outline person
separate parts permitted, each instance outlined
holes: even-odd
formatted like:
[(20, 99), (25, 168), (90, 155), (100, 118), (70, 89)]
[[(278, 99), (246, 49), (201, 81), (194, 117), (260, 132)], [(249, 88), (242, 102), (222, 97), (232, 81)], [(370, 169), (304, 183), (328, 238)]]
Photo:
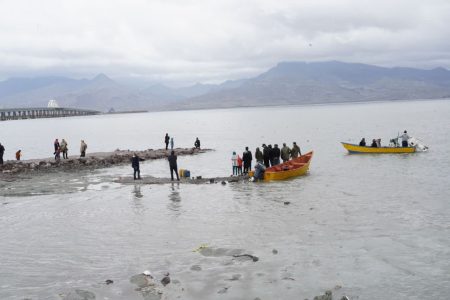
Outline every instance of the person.
[(283, 143), (283, 146), (281, 150), (281, 158), (283, 161), (284, 162), (288, 161), (290, 157), (291, 150), (287, 147), (286, 143)]
[(0, 165), (4, 165), (2, 164), (4, 163), (3, 158), (5, 150), (4, 146), (0, 143)]
[(293, 146), (291, 150), (291, 158), (294, 158), (292, 159), (299, 157), (297, 156), (301, 156), (301, 152), (300, 147), (295, 143), (297, 142), (293, 142)]
[(165, 139), (165, 149), (168, 150), (168, 146), (169, 144), (170, 138), (168, 134), (169, 133), (166, 133), (165, 137), (164, 141)]
[(170, 145), (172, 151), (174, 147), (174, 140), (172, 136), (170, 139)]
[(359, 144), (359, 146), (366, 146), (366, 143), (365, 138), (362, 138)]
[(22, 153), (21, 155), (21, 150), (18, 150), (15, 154), (16, 160), (20, 161), (19, 160), (21, 159)]
[(274, 166), (274, 154), (273, 149), (271, 144), (269, 144), (268, 147), (268, 153), (270, 166)]
[(177, 166), (177, 156), (176, 156), (174, 151), (172, 150), (170, 155), (168, 156), (169, 166), (170, 166), (171, 178), (172, 182), (174, 179), (173, 172), (175, 172), (177, 179), (177, 181), (181, 180), (179, 178)]
[(58, 163), (60, 160), (61, 147), (58, 147), (55, 151), (55, 159)]
[(264, 159), (263, 161), (263, 153), (261, 152), (259, 147), (257, 147), (255, 151), (255, 158), (257, 162), (259, 162), (263, 163)]
[(238, 156), (237, 156), (235, 151), (233, 151), (231, 159), (232, 163), (232, 175), (238, 175)]
[(255, 181), (264, 179), (264, 173), (266, 168), (261, 162), (257, 162), (255, 166), (255, 170), (254, 175), (253, 177)]
[(266, 144), (264, 144), (262, 145), (263, 149), (263, 158), (264, 164), (266, 168), (270, 167), (270, 151), (268, 147), (267, 148)]
[(66, 139), (62, 139), (60, 147), (60, 149), (63, 154), (63, 159), (68, 159), (68, 145), (66, 141), (64, 140)]
[(273, 165), (277, 165), (280, 164), (280, 158), (281, 152), (279, 147), (278, 149), (278, 144), (275, 144), (273, 150), (272, 148), (273, 156)]
[(404, 133), (400, 136), (402, 140), (402, 147), (408, 147), (409, 145), (408, 146), (408, 141), (410, 138), (410, 136), (408, 135), (406, 130), (404, 130)]
[(60, 146), (60, 144), (58, 140), (59, 139), (55, 139), (54, 144), (54, 155), (55, 155), (57, 150)]
[(377, 148), (378, 147), (377, 142), (374, 138), (371, 145), (371, 147)]
[(85, 140), (81, 140), (80, 151), (80, 157), (85, 157), (87, 148), (87, 144), (83, 141)]
[(238, 170), (238, 175), (242, 175), (243, 171), (243, 162), (242, 158), (238, 155), (237, 156), (237, 161), (238, 167), (237, 172)]
[(131, 164), (134, 171), (133, 176), (134, 176), (134, 180), (139, 180), (141, 179), (140, 172), (140, 161), (144, 161), (144, 159), (137, 157), (139, 156), (135, 153), (134, 153), (131, 159)]
[(195, 148), (200, 149), (200, 141), (198, 137), (197, 136), (195, 143), (194, 144)]
[(381, 147), (381, 139), (379, 138), (380, 139), (376, 139), (377, 147)]
[(245, 147), (245, 150), (242, 157), (244, 165), (244, 174), (248, 174), (248, 173), (251, 169), (251, 162), (253, 158), (252, 155), (251, 151), (249, 151), (248, 147)]

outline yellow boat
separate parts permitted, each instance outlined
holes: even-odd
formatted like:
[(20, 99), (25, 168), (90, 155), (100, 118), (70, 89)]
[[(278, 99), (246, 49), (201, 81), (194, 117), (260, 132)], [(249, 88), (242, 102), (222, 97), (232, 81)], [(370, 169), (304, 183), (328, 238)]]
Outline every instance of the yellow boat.
[(351, 153), (359, 154), (362, 153), (379, 154), (388, 153), (412, 153), (416, 152), (416, 147), (379, 147), (361, 146), (354, 144), (341, 142), (344, 148), (348, 150), (350, 154)]
[[(294, 177), (305, 175), (308, 171), (311, 159), (313, 155), (313, 151), (305, 154), (299, 157), (275, 166), (267, 168), (264, 174), (264, 181), (279, 180), (283, 180)], [(254, 173), (254, 171), (249, 172), (249, 176), (252, 177)]]

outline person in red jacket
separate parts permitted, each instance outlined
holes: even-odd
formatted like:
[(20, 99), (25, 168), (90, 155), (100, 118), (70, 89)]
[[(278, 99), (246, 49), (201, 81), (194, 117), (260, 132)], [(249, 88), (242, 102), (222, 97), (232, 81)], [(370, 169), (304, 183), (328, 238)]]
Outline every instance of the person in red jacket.
[(242, 175), (243, 171), (242, 169), (243, 167), (243, 162), (242, 158), (238, 155), (237, 154), (237, 159), (238, 169), (237, 167), (238, 171), (238, 175)]

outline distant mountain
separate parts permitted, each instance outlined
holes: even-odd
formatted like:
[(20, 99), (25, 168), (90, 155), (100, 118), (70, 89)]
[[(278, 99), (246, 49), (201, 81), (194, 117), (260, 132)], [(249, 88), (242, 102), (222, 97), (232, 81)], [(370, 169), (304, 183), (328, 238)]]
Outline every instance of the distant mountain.
[(440, 68), (425, 70), (410, 68), (387, 68), (363, 64), (329, 61), (331, 62), (283, 62), (254, 78), (230, 81), (215, 85), (198, 83), (189, 87), (172, 88), (159, 84), (155, 84), (142, 88), (140, 84), (120, 84), (102, 73), (91, 79), (73, 79), (62, 77), (13, 78), (0, 82), (0, 107), (22, 107), (45, 106), (50, 99), (56, 99), (61, 106), (109, 111), (112, 107), (115, 111), (126, 110), (166, 110), (275, 105), (284, 105), (365, 101), (450, 98), (450, 71)]
[(438, 68), (431, 70), (424, 70), (409, 68), (387, 68), (363, 64), (336, 62), (338, 61), (309, 63), (301, 62), (282, 62), (275, 67), (260, 75), (244, 82), (236, 88), (214, 91), (210, 93), (178, 102), (169, 108), (176, 109), (187, 109), (229, 107), (273, 105), (309, 104), (320, 103), (345, 102), (385, 100), (431, 99), (450, 97), (450, 71), (442, 68)]

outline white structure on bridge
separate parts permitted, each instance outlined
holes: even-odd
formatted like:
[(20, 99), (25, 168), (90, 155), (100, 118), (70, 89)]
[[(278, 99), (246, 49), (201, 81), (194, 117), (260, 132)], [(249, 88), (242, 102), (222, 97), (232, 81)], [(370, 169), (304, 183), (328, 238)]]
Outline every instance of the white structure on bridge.
[(50, 100), (49, 101), (47, 107), (50, 108), (59, 108), (59, 105), (56, 100), (52, 99)]

